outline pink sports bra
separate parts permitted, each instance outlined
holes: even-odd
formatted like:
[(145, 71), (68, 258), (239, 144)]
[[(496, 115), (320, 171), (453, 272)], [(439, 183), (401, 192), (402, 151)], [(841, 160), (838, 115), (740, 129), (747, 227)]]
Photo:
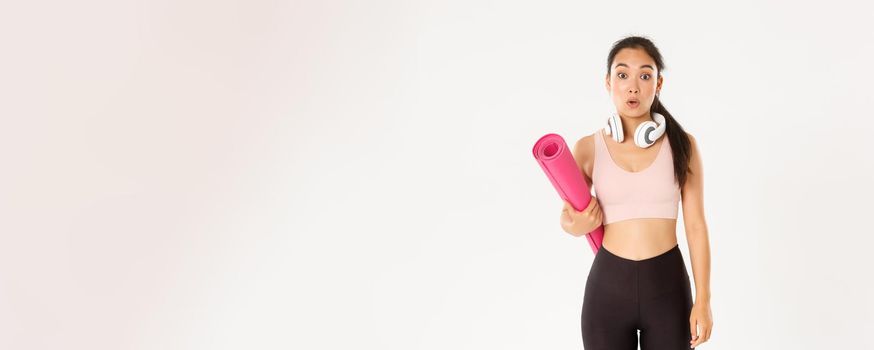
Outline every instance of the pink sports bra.
[(602, 129), (598, 130), (595, 137), (595, 152), (592, 179), (592, 184), (603, 213), (603, 225), (624, 220), (638, 218), (677, 218), (678, 206), (681, 196), (681, 192), (674, 175), (673, 158), (667, 133), (665, 134), (656, 158), (648, 167), (641, 171), (631, 172), (621, 168), (615, 163), (609, 153)]

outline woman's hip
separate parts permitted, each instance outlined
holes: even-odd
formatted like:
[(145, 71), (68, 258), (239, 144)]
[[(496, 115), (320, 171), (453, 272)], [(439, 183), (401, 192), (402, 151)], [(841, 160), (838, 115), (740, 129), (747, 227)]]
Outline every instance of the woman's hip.
[[(600, 289), (610, 292), (628, 295), (636, 300), (653, 296), (673, 290), (690, 288), (689, 278), (681, 250), (676, 245), (667, 251), (656, 256), (640, 260), (633, 260), (620, 257), (603, 246), (597, 252), (591, 266), (587, 280), (587, 290)], [(632, 292), (639, 294), (631, 296)]]

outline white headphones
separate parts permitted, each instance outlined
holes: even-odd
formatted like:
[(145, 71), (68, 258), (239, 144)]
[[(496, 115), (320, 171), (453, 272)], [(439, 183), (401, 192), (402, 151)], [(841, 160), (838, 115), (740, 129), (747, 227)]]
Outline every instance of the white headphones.
[[(647, 148), (651, 146), (665, 133), (666, 123), (664, 116), (656, 112), (652, 112), (652, 117), (655, 121), (643, 121), (636, 129), (634, 135), (634, 140), (636, 145), (642, 148)], [(617, 143), (622, 143), (624, 139), (624, 133), (621, 119), (614, 111), (608, 119), (608, 125), (604, 128), (605, 132), (613, 138)]]

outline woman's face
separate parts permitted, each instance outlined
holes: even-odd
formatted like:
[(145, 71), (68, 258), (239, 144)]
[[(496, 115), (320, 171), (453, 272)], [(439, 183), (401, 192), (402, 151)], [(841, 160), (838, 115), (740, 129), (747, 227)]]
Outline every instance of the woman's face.
[(611, 65), (611, 70), (606, 79), (606, 86), (616, 110), (620, 115), (628, 117), (639, 117), (648, 115), (656, 93), (661, 89), (662, 77), (658, 74), (655, 62), (643, 49), (631, 48), (624, 48), (617, 53)]

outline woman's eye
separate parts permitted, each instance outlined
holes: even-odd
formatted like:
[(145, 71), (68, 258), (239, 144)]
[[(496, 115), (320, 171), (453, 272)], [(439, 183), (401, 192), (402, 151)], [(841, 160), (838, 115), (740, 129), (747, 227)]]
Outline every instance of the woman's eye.
[(625, 79), (625, 75), (626, 77), (625, 73), (619, 72), (621, 73), (618, 73), (619, 78), (624, 79)]
[(641, 75), (645, 77), (644, 80), (648, 80), (650, 76), (651, 75), (644, 73), (646, 74)]

